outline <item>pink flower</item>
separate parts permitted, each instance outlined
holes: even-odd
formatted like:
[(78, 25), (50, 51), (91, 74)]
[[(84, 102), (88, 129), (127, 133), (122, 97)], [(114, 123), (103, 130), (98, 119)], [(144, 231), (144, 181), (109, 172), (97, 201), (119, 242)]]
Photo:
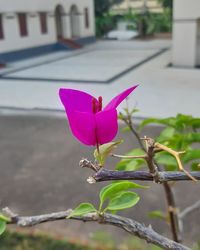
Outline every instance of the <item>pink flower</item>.
[(120, 94), (112, 99), (102, 110), (102, 98), (101, 96), (97, 99), (87, 93), (78, 90), (70, 89), (60, 89), (59, 94), (61, 100), (65, 108), (68, 118), (70, 127), (73, 134), (76, 138), (84, 144), (89, 145), (99, 145), (107, 143), (111, 141), (116, 135), (118, 130), (117, 115), (117, 111), (116, 109), (121, 102), (138, 86), (136, 85), (124, 91)]

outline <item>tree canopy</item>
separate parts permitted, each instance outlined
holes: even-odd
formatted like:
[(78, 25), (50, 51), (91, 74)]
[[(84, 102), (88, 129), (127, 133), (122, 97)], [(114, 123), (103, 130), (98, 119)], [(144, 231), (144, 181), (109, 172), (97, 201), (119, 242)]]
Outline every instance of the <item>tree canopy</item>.
[(124, 0), (95, 0), (95, 15), (97, 16), (101, 16), (109, 11), (110, 8), (115, 4), (121, 3)]

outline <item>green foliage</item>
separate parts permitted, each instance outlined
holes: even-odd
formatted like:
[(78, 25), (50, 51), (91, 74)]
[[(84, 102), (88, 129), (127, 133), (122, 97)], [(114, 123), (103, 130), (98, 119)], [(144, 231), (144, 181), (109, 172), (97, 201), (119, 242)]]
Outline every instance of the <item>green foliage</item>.
[[(156, 141), (167, 146), (177, 151), (186, 151), (181, 157), (182, 162), (185, 164), (190, 164), (192, 169), (195, 169), (196, 171), (200, 170), (198, 166), (200, 159), (200, 149), (196, 148), (200, 141), (200, 118), (195, 118), (188, 115), (179, 114), (175, 117), (171, 117), (163, 119), (152, 118), (146, 119), (140, 124), (140, 131), (144, 127), (150, 124), (156, 124), (165, 125), (161, 133), (156, 139)], [(165, 152), (161, 152), (156, 154), (155, 158), (158, 163), (164, 165), (167, 170), (177, 170), (177, 163), (174, 157), (169, 154)]]
[(119, 141), (107, 143), (100, 146), (99, 147), (99, 153), (97, 149), (95, 149), (94, 154), (95, 159), (96, 159), (101, 166), (103, 166), (105, 162), (106, 159), (117, 146), (123, 142), (123, 140), (119, 140)]
[(154, 211), (149, 212), (149, 217), (152, 218), (158, 218), (164, 220), (168, 219), (167, 218), (166, 216), (162, 211), (158, 210), (154, 210)]
[(119, 196), (123, 193), (124, 193), (128, 190), (136, 188), (148, 188), (144, 186), (142, 186), (133, 182), (125, 181), (119, 181), (121, 182), (117, 182), (110, 184), (102, 189), (100, 192), (99, 196), (100, 200), (100, 205), (99, 209), (102, 210), (103, 205), (106, 200), (110, 200), (110, 202), (114, 199)]
[[(98, 250), (120, 250), (124, 249), (129, 250), (157, 250), (161, 248), (148, 243), (146, 243), (141, 239), (131, 236), (123, 240), (124, 241), (116, 245), (114, 240), (111, 235), (105, 232), (107, 231), (97, 232), (93, 233), (91, 238), (94, 244), (90, 245), (83, 245), (78, 242), (76, 243), (65, 240), (56, 239), (45, 235), (21, 233), (17, 232), (11, 232), (7, 231), (1, 238), (0, 243), (0, 250)], [(200, 250), (198, 244), (192, 249), (196, 250)]]
[(170, 9), (166, 9), (162, 14), (151, 13), (149, 16), (147, 30), (147, 35), (150, 34), (152, 34), (164, 32), (171, 32), (172, 28), (172, 18), (171, 16), (172, 14)]
[(118, 4), (122, 2), (124, 0), (95, 0), (94, 5), (95, 3), (95, 14), (97, 17), (102, 16), (107, 13), (108, 13), (110, 9), (114, 4)]
[(200, 171), (200, 163), (194, 162), (193, 162), (191, 166), (191, 170), (194, 171)]
[(111, 14), (109, 10), (115, 4), (117, 4), (123, 1), (124, 0), (95, 0), (95, 19), (96, 31), (96, 35), (97, 37), (101, 37), (105, 35), (108, 32), (116, 27), (117, 20), (116, 16)]
[(107, 249), (108, 250), (112, 250), (117, 249), (115, 242), (115, 241), (112, 236), (113, 235), (111, 235), (105, 231), (97, 231), (90, 234), (90, 239), (92, 239), (93, 243), (98, 246), (97, 249), (98, 250), (103, 250)]
[[(183, 131), (186, 129), (195, 130), (200, 128), (200, 118), (194, 118), (193, 116), (181, 114), (179, 114), (175, 117), (171, 117), (162, 119), (153, 118), (149, 118), (142, 121), (144, 122), (141, 123), (139, 128), (141, 129), (145, 126), (149, 124), (160, 124), (165, 125), (169, 127), (171, 127), (179, 131)], [(196, 134), (196, 131), (195, 132)]]
[(141, 37), (142, 36), (151, 35), (157, 33), (167, 32), (171, 32), (172, 28), (172, 12), (170, 8), (165, 8), (167, 9), (164, 9), (163, 13), (150, 13), (152, 12), (138, 13), (136, 14), (131, 11), (124, 15), (123, 20), (135, 23), (135, 29), (137, 29)]
[[(138, 159), (122, 159), (116, 166), (116, 170), (123, 170), (130, 171), (139, 170), (141, 167), (146, 166), (146, 161), (144, 159), (140, 158)], [(132, 150), (125, 155), (129, 156), (133, 156), (144, 155), (145, 153), (144, 151), (138, 148)]]
[(104, 212), (108, 210), (114, 212), (128, 208), (132, 207), (133, 206), (139, 201), (139, 197), (136, 193), (128, 191), (131, 189), (138, 188), (147, 188), (146, 186), (142, 186), (138, 184), (132, 182), (126, 181), (123, 181), (119, 182), (115, 182), (106, 186), (102, 188), (99, 195), (100, 203), (98, 211), (91, 203), (82, 203), (72, 211), (70, 215), (67, 218), (67, 219), (74, 216), (82, 216), (92, 212), (95, 212), (102, 215)]
[(75, 208), (67, 218), (69, 218), (75, 216), (82, 216), (89, 213), (93, 212), (97, 212), (97, 211), (94, 206), (90, 203), (82, 203), (77, 207)]
[(116, 20), (115, 16), (112, 15), (108, 13), (101, 16), (96, 16), (95, 20), (96, 30), (96, 35), (97, 37), (101, 37), (105, 35), (108, 32), (116, 27)]
[(77, 243), (71, 243), (65, 240), (58, 240), (42, 235), (34, 235), (32, 234), (30, 235), (22, 233), (5, 231), (7, 232), (1, 236), (0, 243), (0, 250), (90, 250), (94, 249), (88, 246), (81, 245)]
[(136, 193), (128, 191), (124, 192), (122, 192), (117, 196), (116, 196), (112, 199), (110, 201), (108, 205), (104, 211), (108, 211), (107, 210), (111, 211), (115, 211), (122, 210), (132, 207), (137, 204), (140, 198)]
[(0, 220), (0, 235), (2, 235), (6, 229), (6, 222), (4, 220)]
[(1, 235), (5, 232), (6, 228), (7, 221), (8, 222), (10, 222), (10, 218), (9, 218), (2, 214), (0, 214), (0, 235)]
[(172, 9), (173, 5), (173, 1), (171, 0), (158, 0), (159, 4), (160, 2), (164, 8), (168, 8)]

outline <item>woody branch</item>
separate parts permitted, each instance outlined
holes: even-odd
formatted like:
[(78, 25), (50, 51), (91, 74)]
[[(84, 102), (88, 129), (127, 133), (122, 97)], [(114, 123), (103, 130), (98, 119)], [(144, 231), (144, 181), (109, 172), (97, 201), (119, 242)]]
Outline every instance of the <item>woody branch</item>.
[[(140, 238), (145, 240), (149, 243), (152, 243), (165, 249), (174, 250), (189, 250), (191, 249), (181, 244), (171, 240), (159, 234), (152, 229), (151, 226), (147, 227), (134, 220), (126, 218), (116, 215), (106, 213), (102, 215), (98, 215), (97, 213), (89, 213), (85, 215), (80, 217), (76, 216), (70, 218), (70, 219), (83, 221), (84, 222), (97, 222), (101, 224), (113, 225), (122, 229)], [(28, 227), (47, 222), (60, 220), (64, 220), (68, 216), (69, 216), (72, 210), (71, 209), (64, 211), (34, 216), (19, 216), (13, 213), (9, 208), (5, 208), (3, 212), (10, 216), (11, 222), (10, 220), (9, 224), (15, 224), (21, 227)]]

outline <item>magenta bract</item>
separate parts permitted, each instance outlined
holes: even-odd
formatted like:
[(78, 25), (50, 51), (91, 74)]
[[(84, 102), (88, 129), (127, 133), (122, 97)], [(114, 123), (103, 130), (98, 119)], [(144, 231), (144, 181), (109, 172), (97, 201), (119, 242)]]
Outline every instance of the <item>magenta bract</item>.
[(99, 145), (107, 143), (113, 140), (117, 133), (118, 129), (117, 116), (117, 112), (116, 107), (139, 85), (136, 85), (124, 91), (120, 94), (112, 99), (102, 110), (102, 96), (97, 99), (89, 94), (82, 91), (71, 89), (66, 89), (60, 88), (59, 95), (61, 100), (65, 108), (71, 130), (74, 136), (85, 145)]

